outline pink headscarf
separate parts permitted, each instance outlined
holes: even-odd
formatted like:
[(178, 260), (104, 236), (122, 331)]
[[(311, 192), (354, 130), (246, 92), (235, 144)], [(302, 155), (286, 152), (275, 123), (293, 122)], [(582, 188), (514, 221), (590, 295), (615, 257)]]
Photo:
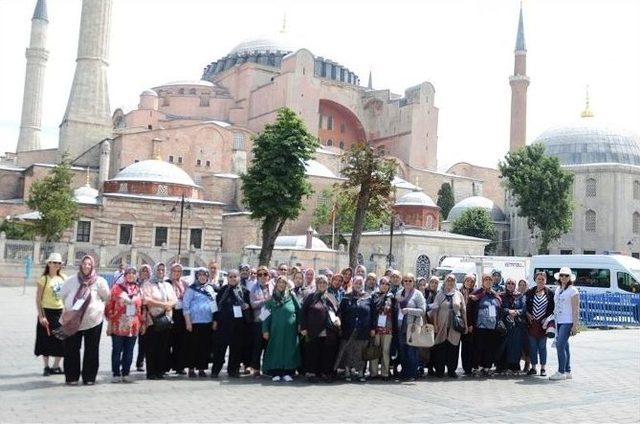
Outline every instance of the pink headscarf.
[[(97, 274), (95, 270), (95, 260), (90, 255), (86, 255), (81, 258), (78, 274), (78, 279), (80, 283), (86, 285), (90, 285), (95, 282), (97, 278)], [(86, 259), (90, 259), (91, 270), (89, 275), (84, 275), (82, 271), (82, 264)]]

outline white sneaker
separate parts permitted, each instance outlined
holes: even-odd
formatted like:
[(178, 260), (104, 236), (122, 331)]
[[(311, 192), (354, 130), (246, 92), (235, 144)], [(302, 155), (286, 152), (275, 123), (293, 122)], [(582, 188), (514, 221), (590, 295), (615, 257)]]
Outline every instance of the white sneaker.
[(565, 374), (557, 372), (548, 378), (551, 380), (564, 380), (567, 378)]
[(281, 377), (279, 376), (274, 376), (272, 379), (273, 382), (277, 382), (281, 381)]
[(289, 375), (285, 375), (283, 378), (284, 381), (287, 382), (292, 382), (293, 380), (293, 378)]
[(122, 377), (118, 376), (113, 376), (111, 380), (111, 383), (120, 383), (122, 381)]
[(131, 383), (131, 381), (128, 376), (122, 376), (121, 379), (122, 383)]
[(572, 377), (571, 372), (566, 372), (565, 374), (565, 378), (568, 379), (572, 379)]

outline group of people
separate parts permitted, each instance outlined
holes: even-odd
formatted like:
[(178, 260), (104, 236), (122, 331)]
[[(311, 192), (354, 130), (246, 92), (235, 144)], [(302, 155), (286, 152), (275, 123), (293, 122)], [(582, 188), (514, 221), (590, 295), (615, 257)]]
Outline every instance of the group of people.
[[(298, 375), (313, 383), (341, 378), (348, 382), (375, 378), (413, 381), (423, 376), (456, 378), (460, 356), (464, 375), (488, 377), (496, 373), (546, 376), (547, 338), (554, 336), (558, 355), (558, 371), (549, 378), (556, 380), (571, 378), (569, 336), (578, 333), (579, 295), (572, 283), (576, 276), (566, 267), (555, 276), (560, 285), (553, 290), (546, 286), (546, 273), (535, 274), (535, 286), (529, 288), (526, 281), (503, 280), (498, 272), (483, 275), (478, 283), (474, 274), (466, 275), (459, 289), (454, 274), (446, 275), (442, 284), (436, 276), (427, 279), (390, 269), (380, 278), (362, 265), (335, 273), (327, 269), (317, 275), (314, 269), (280, 265), (275, 269), (242, 265), (223, 276), (215, 262), (196, 270), (192, 283), (184, 278), (181, 264), (122, 268), (111, 287), (97, 274), (93, 257), (83, 256), (77, 274), (69, 278), (61, 273), (62, 257), (54, 252), (48, 259), (36, 296), (38, 319), (35, 354), (44, 358), (44, 375), (64, 373), (67, 385), (94, 384), (98, 369), (99, 344), (105, 319), (107, 335), (112, 338), (112, 382), (129, 382), (134, 349), (138, 341), (138, 369), (146, 364), (146, 379), (159, 380), (171, 373), (196, 378), (218, 378), (226, 361), (226, 374), (231, 378), (267, 375), (274, 381), (291, 381)], [(84, 342), (82, 362), (79, 349)]]

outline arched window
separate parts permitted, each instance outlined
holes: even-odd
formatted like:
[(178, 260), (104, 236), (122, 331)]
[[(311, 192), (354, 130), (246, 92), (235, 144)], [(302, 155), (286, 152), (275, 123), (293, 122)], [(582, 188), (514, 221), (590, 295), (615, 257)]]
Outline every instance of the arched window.
[(184, 95), (185, 93), (185, 92), (184, 88), (180, 88), (178, 91), (179, 96), (180, 95)]
[(333, 146), (333, 143), (331, 139), (328, 139), (327, 142), (327, 144), (325, 145), (329, 146)]
[(585, 196), (588, 197), (596, 197), (597, 193), (597, 181), (593, 178), (589, 178), (586, 180), (585, 189)]
[(195, 88), (191, 88), (189, 91), (190, 96), (191, 95), (195, 95), (196, 94), (196, 90)]
[(636, 180), (633, 183), (633, 198), (637, 200), (639, 200), (640, 198), (640, 181)]
[(340, 141), (339, 146), (340, 149), (344, 149), (344, 142), (342, 141)]
[(235, 134), (234, 132), (234, 150), (244, 150), (244, 145), (245, 141), (244, 134), (240, 132), (236, 132)]
[(640, 234), (640, 213), (636, 212), (634, 212), (632, 218), (632, 229), (634, 234)]
[(585, 214), (585, 231), (588, 232), (595, 232), (596, 230), (596, 212), (592, 210), (587, 210)]
[(430, 261), (427, 255), (421, 255), (417, 257), (416, 266), (416, 278), (428, 278), (430, 274)]

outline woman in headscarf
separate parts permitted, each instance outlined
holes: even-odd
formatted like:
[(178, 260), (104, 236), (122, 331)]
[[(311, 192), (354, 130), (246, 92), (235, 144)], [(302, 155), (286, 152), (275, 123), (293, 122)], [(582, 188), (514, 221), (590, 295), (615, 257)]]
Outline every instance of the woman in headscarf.
[(187, 335), (187, 353), (186, 357), (189, 370), (188, 374), (190, 378), (196, 378), (195, 369), (198, 369), (198, 377), (206, 377), (205, 371), (208, 367), (212, 347), (213, 313), (217, 311), (214, 287), (209, 283), (209, 271), (203, 267), (195, 269), (195, 280), (186, 291), (183, 298), (183, 313)]
[(501, 361), (508, 375), (515, 374), (517, 375), (520, 371), (520, 361), (524, 344), (524, 336), (526, 333), (526, 322), (525, 318), (526, 308), (525, 297), (516, 291), (516, 280), (512, 278), (507, 278), (505, 284), (505, 290), (501, 295), (502, 304), (501, 309), (507, 331), (503, 342), (503, 346)]
[[(36, 340), (34, 352), (36, 356), (42, 356), (44, 365), (43, 376), (48, 376), (52, 374), (62, 374), (63, 372), (60, 366), (60, 362), (64, 354), (63, 346), (63, 342), (54, 336), (52, 332), (60, 326), (59, 321), (61, 315), (63, 311), (63, 302), (59, 294), (62, 287), (67, 277), (61, 273), (62, 263), (62, 256), (58, 253), (53, 252), (48, 257), (44, 271), (38, 283), (36, 295), (36, 305), (38, 313), (38, 322), (36, 330)], [(49, 368), (49, 360), (50, 356), (54, 358), (53, 367)]]
[(302, 272), (298, 271), (293, 274), (293, 282), (292, 295), (295, 296), (300, 306), (304, 302), (304, 298), (308, 295), (308, 290), (304, 284), (304, 280), (305, 276)]
[[(417, 289), (424, 294), (426, 307), (426, 318), (428, 322), (433, 324), (437, 310), (432, 311), (431, 308), (434, 304), (440, 282), (438, 276), (432, 276), (425, 283), (424, 290)], [(435, 366), (436, 364), (435, 359), (435, 350), (433, 346), (428, 348), (418, 348), (420, 355), (420, 359), (427, 371), (427, 375), (431, 377), (436, 376)]]
[[(94, 385), (99, 365), (99, 345), (104, 315), (105, 303), (109, 298), (110, 294), (109, 287), (106, 281), (96, 273), (94, 259), (86, 254), (81, 260), (78, 273), (67, 279), (60, 291), (60, 296), (63, 301), (65, 311), (76, 311), (80, 316), (80, 321), (76, 332), (64, 339), (64, 370), (66, 383), (70, 385), (77, 385), (81, 374), (84, 385)], [(82, 368), (80, 361), (80, 349), (84, 340), (84, 345), (82, 363)], [(69, 323), (62, 322), (62, 327)]]
[(252, 317), (252, 322), (249, 324), (248, 335), (249, 348), (251, 352), (251, 358), (249, 366), (254, 376), (260, 376), (261, 362), (262, 356), (266, 346), (266, 342), (262, 335), (263, 309), (267, 301), (271, 299), (272, 289), (268, 268), (265, 266), (259, 266), (256, 271), (257, 277), (257, 282), (253, 287), (249, 294), (251, 307), (253, 312)]
[(403, 288), (397, 292), (396, 296), (397, 312), (397, 318), (399, 330), (398, 335), (398, 339), (400, 358), (402, 366), (402, 377), (404, 380), (415, 381), (418, 369), (418, 348), (407, 344), (407, 331), (414, 325), (423, 326), (423, 318), (426, 308), (425, 299), (422, 293), (415, 289), (415, 276), (409, 272), (402, 279)]
[(358, 276), (363, 277), (361, 278), (365, 279), (367, 274), (366, 268), (364, 265), (360, 264), (356, 267), (355, 271), (355, 275)]
[(339, 305), (333, 296), (328, 295), (328, 279), (324, 276), (320, 276), (315, 280), (316, 291), (307, 296), (301, 310), (300, 319), (301, 336), (304, 338), (306, 346), (303, 357), (305, 369), (309, 374), (309, 382), (316, 383), (320, 377), (329, 383), (333, 378), (333, 368), (337, 347), (340, 324), (337, 314)]
[(497, 356), (499, 347), (500, 337), (497, 328), (499, 318), (499, 314), (502, 302), (500, 297), (492, 288), (493, 280), (491, 275), (487, 274), (483, 274), (481, 282), (482, 286), (469, 295), (470, 302), (467, 308), (471, 309), (469, 315), (472, 319), (472, 323), (474, 336), (474, 342), (479, 368), (478, 374), (482, 376), (488, 376), (492, 375), (491, 367), (493, 363), (497, 363), (498, 359)]
[(142, 287), (146, 311), (146, 321), (147, 329), (145, 333), (146, 350), (145, 354), (146, 362), (146, 378), (150, 380), (162, 379), (164, 372), (169, 368), (169, 336), (171, 325), (166, 325), (159, 321), (170, 322), (177, 299), (171, 283), (165, 280), (165, 264), (161, 262), (155, 265), (154, 279), (143, 282)]
[(377, 277), (375, 273), (370, 273), (366, 276), (365, 283), (365, 291), (371, 295), (378, 289), (377, 281)]
[[(138, 342), (138, 349), (136, 361), (136, 370), (139, 372), (145, 371), (143, 367), (145, 354), (146, 344), (146, 330), (145, 333), (139, 333), (137, 340)], [(152, 275), (152, 271), (150, 266), (144, 263), (140, 268), (137, 284), (142, 294), (142, 287), (145, 282), (150, 280)], [(143, 317), (146, 323), (146, 317), (144, 317), (146, 313), (144, 303), (142, 308), (143, 312)]]
[[(470, 309), (466, 307), (467, 323), (467, 332), (461, 336), (461, 358), (464, 374), (468, 376), (473, 374), (473, 370), (478, 367), (475, 360), (475, 351), (474, 342), (473, 325), (470, 313)], [(467, 274), (464, 278), (461, 293), (464, 299), (465, 305), (468, 305), (470, 301), (469, 297), (475, 289), (475, 274)]]
[(315, 290), (315, 272), (313, 268), (307, 268), (304, 272), (304, 286), (306, 289), (308, 294), (309, 293), (313, 293)]
[(112, 286), (110, 298), (105, 307), (105, 315), (108, 321), (107, 332), (112, 338), (112, 352), (111, 356), (112, 366), (112, 383), (131, 382), (128, 378), (133, 357), (133, 351), (138, 334), (144, 334), (145, 330), (142, 312), (142, 294), (136, 280), (136, 269), (132, 267), (126, 267), (122, 279)]
[(342, 274), (334, 274), (330, 280), (330, 285), (328, 289), (327, 288), (328, 293), (335, 297), (338, 304), (341, 302), (345, 294), (344, 285), (344, 279)]
[[(394, 295), (390, 291), (390, 280), (386, 277), (381, 277), (379, 285), (379, 289), (372, 296), (372, 300), (375, 313), (376, 326), (374, 343), (381, 348), (381, 359), (374, 359), (370, 361), (370, 374), (372, 378), (376, 378), (380, 373), (384, 380), (388, 380), (390, 376), (390, 348), (393, 335), (395, 310), (396, 304)], [(379, 371), (379, 364), (381, 369)]]
[(370, 295), (364, 291), (364, 281), (362, 277), (356, 276), (352, 282), (352, 291), (345, 296), (340, 304), (338, 312), (341, 324), (342, 332), (342, 341), (338, 360), (342, 359), (341, 363), (345, 368), (345, 377), (346, 381), (351, 381), (352, 376), (358, 378), (361, 383), (365, 381), (364, 372), (367, 364), (362, 358), (362, 352), (369, 342), (370, 338), (375, 336), (376, 322), (375, 310)]
[(176, 300), (172, 314), (173, 324), (169, 333), (169, 362), (167, 371), (172, 369), (179, 375), (185, 375), (184, 371), (186, 359), (185, 352), (187, 332), (183, 312), (183, 297), (187, 287), (187, 283), (183, 280), (182, 275), (183, 267), (178, 263), (171, 265), (169, 280), (175, 295)]
[(300, 355), (298, 339), (298, 327), (300, 306), (295, 297), (291, 295), (288, 285), (288, 279), (284, 276), (279, 276), (276, 281), (272, 297), (265, 306), (269, 314), (263, 321), (262, 326), (263, 336), (267, 342), (262, 369), (264, 374), (271, 376), (274, 382), (280, 381), (291, 382), (296, 369), (300, 366)]
[[(463, 296), (456, 288), (456, 277), (452, 274), (448, 274), (445, 278), (443, 290), (437, 294), (434, 302), (437, 306), (434, 316), (434, 325), (436, 330), (434, 346), (432, 350), (434, 355), (435, 369), (436, 377), (441, 378), (444, 376), (444, 370), (446, 365), (448, 377), (457, 378), (456, 370), (458, 363), (460, 338), (463, 333), (466, 333), (467, 324), (466, 309)], [(462, 320), (465, 331), (461, 332), (454, 328), (454, 315)]]

